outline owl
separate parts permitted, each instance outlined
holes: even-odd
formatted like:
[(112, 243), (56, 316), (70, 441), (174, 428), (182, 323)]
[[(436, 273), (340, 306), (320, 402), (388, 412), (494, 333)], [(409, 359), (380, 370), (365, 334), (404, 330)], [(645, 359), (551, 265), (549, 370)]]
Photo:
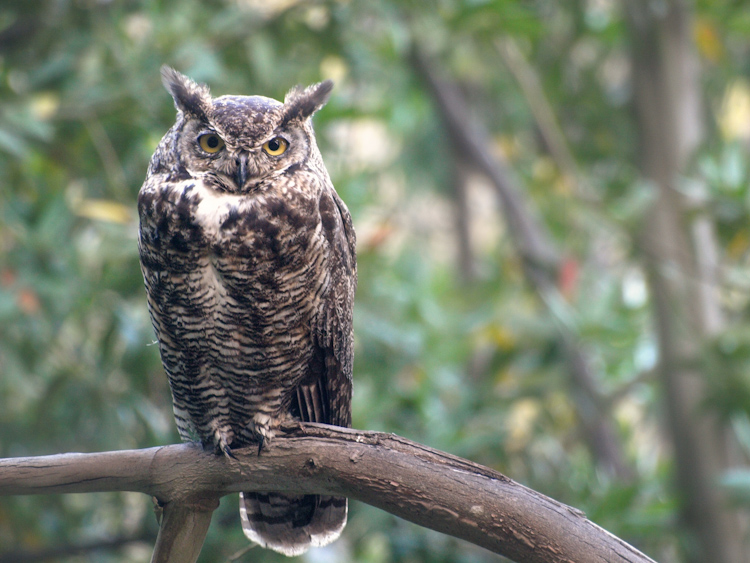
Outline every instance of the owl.
[[(356, 280), (355, 236), (349, 211), (334, 189), (316, 143), (310, 117), (326, 103), (334, 84), (330, 81), (291, 90), (282, 102), (262, 96), (211, 96), (207, 88), (170, 68), (162, 67), (162, 79), (178, 110), (176, 121), (155, 150), (138, 197), (140, 261), (148, 298), (148, 307), (171, 390), (177, 427), (183, 440), (199, 440), (206, 448), (231, 457), (234, 448), (258, 443), (258, 455), (281, 423), (302, 420), (350, 427), (353, 353), (352, 312)], [(253, 543), (293, 556), (337, 539), (346, 523), (347, 499), (329, 496), (247, 492), (240, 495), (240, 514), (244, 532)]]

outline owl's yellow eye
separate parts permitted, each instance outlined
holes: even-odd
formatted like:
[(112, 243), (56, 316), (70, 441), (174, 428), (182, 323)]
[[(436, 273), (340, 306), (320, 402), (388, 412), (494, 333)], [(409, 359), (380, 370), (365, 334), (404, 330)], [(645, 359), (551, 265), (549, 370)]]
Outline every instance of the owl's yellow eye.
[(262, 149), (268, 154), (272, 156), (278, 156), (282, 154), (287, 150), (288, 146), (288, 142), (284, 139), (280, 137), (276, 137), (263, 144)]
[(200, 136), (199, 135), (198, 142), (201, 149), (210, 154), (214, 154), (223, 148), (225, 144), (223, 140), (217, 134), (213, 133), (208, 133)]

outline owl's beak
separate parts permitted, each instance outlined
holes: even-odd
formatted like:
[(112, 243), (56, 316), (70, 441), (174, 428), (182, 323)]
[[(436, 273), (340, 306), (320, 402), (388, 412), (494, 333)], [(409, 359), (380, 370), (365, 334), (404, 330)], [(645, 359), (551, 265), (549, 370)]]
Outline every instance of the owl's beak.
[(235, 179), (236, 184), (240, 189), (244, 186), (249, 177), (250, 173), (248, 162), (249, 154), (240, 154), (236, 161), (237, 166), (234, 180)]

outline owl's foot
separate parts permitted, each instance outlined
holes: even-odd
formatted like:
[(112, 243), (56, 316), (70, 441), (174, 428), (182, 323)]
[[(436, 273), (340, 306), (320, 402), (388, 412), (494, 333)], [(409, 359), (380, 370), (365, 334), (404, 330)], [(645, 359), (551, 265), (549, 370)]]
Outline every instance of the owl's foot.
[(228, 445), (222, 446), (222, 450), (225, 456), (234, 460), (237, 460), (237, 458), (233, 453)]
[[(219, 429), (214, 431), (213, 444), (214, 450), (216, 454), (222, 454), (228, 458), (235, 460), (237, 459), (233, 453), (229, 444), (230, 438), (227, 433)], [(204, 448), (207, 446), (205, 443)]]
[(258, 457), (261, 454), (263, 447), (269, 443), (275, 435), (275, 431), (273, 427), (278, 423), (273, 417), (265, 414), (259, 413), (254, 416), (250, 426), (259, 444), (258, 449)]

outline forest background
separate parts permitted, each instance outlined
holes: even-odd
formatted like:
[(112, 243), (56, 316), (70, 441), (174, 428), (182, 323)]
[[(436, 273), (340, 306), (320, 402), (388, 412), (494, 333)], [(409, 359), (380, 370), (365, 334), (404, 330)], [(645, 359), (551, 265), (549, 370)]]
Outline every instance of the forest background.
[[(661, 562), (747, 563), (750, 453), (750, 4), (741, 1), (607, 0), (276, 1), (244, 0), (3, 0), (0, 6), (0, 457), (151, 447), (179, 441), (172, 418), (169, 391), (154, 343), (137, 256), (135, 202), (151, 153), (174, 119), (174, 106), (160, 83), (159, 67), (166, 62), (222, 94), (259, 94), (280, 98), (292, 86), (331, 78), (337, 83), (330, 103), (314, 118), (319, 143), (334, 184), (351, 211), (358, 235), (359, 286), (355, 311), (354, 427), (395, 433), (486, 465), (569, 505)], [(133, 493), (0, 498), (0, 561), (134, 562), (149, 559), (157, 528), (149, 498)], [(353, 502), (344, 538), (324, 550), (313, 550), (300, 561), (417, 562), (482, 562), (502, 559), (479, 548), (419, 527), (366, 505)], [(216, 513), (200, 561), (285, 561), (258, 548), (247, 552), (233, 495)]]

